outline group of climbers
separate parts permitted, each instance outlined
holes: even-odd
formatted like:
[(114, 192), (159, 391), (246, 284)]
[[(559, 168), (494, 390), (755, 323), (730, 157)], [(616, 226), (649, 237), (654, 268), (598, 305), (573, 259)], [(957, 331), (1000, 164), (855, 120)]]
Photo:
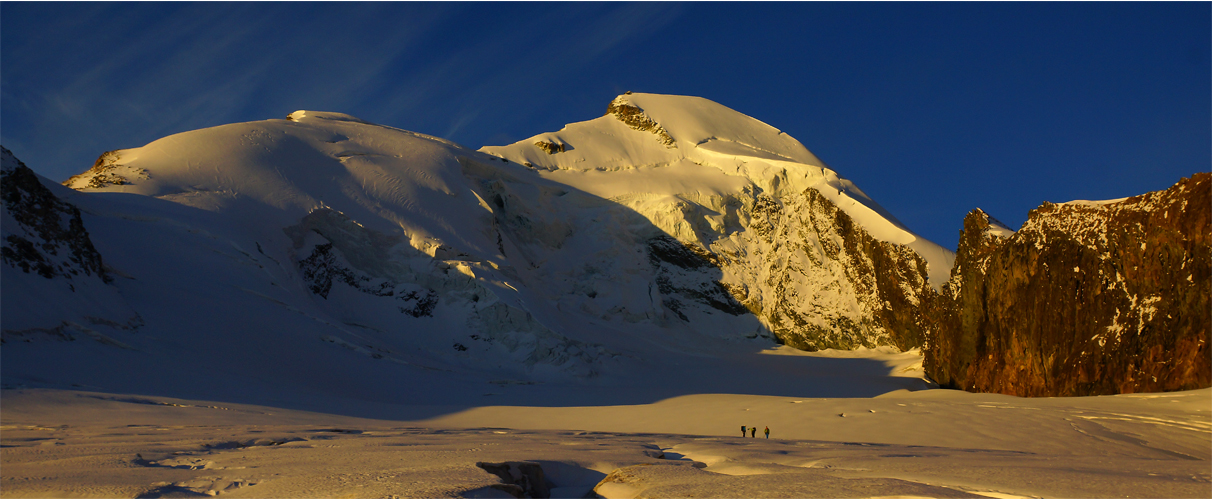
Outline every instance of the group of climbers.
[[(747, 431), (751, 432), (750, 437), (756, 437), (756, 433), (757, 431), (756, 427), (749, 427), (742, 425), (741, 428), (741, 433), (742, 437), (746, 437), (746, 433)], [(770, 430), (768, 426), (766, 426), (764, 431), (766, 439), (769, 439)]]

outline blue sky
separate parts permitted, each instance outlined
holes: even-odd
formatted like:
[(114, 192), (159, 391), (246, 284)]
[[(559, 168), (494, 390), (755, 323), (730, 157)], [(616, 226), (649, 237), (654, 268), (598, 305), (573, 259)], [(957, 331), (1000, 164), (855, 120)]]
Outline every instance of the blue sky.
[(718, 102), (786, 131), (917, 232), (954, 249), (965, 213), (977, 206), (1016, 228), (1041, 201), (1119, 198), (1168, 187), (1185, 175), (1212, 169), (1212, 3), (865, 3), (228, 3), (1, 3), (0, 8), (0, 142), (36, 171), (58, 182), (88, 168), (102, 151), (140, 146), (169, 134), (228, 123), (282, 117), (298, 108), (345, 112), (373, 122), (449, 138), (471, 148), (505, 144), (601, 115), (614, 95), (627, 91), (696, 95)]

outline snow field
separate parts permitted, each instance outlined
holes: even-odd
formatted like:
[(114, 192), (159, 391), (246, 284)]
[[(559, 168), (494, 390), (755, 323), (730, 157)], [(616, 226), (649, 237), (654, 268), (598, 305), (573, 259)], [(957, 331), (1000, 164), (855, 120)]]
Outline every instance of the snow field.
[[(1208, 467), (1212, 390), (1141, 396), (1026, 399), (935, 390), (889, 394), (875, 398), (789, 398), (724, 394), (688, 396), (641, 405), (594, 407), (484, 407), (421, 421), (387, 421), (258, 406), (73, 391), (4, 390), (2, 485), (8, 496), (111, 496), (209, 494), (227, 497), (500, 497), (499, 479), (474, 466), (478, 462), (530, 461), (542, 465), (554, 498), (579, 498), (591, 491), (608, 498), (659, 497), (803, 498), (904, 497), (950, 498), (1155, 497), (1182, 498), (1205, 497), (1212, 485)], [(760, 428), (758, 438), (738, 437), (740, 422)], [(769, 424), (772, 434), (765, 440), (760, 430)]]

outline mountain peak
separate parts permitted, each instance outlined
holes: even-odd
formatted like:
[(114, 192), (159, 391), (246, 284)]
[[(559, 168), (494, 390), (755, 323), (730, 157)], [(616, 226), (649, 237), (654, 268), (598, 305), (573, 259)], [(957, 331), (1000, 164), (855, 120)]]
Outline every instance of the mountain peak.
[[(798, 141), (779, 129), (718, 103), (701, 97), (627, 92), (612, 99), (605, 115), (591, 120), (569, 124), (559, 131), (540, 134), (507, 146), (487, 146), (479, 150), (515, 162), (607, 199), (622, 199), (646, 193), (665, 196), (716, 197), (725, 198), (745, 189), (778, 197), (815, 189), (861, 224), (878, 240), (910, 246), (931, 263), (931, 284), (938, 285), (946, 281), (953, 257), (951, 252), (912, 233), (888, 211), (869, 198), (853, 183), (837, 174)], [(600, 178), (585, 173), (626, 171), (631, 175)]]
[(701, 97), (639, 93), (620, 94), (608, 104), (605, 115), (596, 119), (570, 124), (558, 131), (538, 135), (509, 146), (485, 147), (484, 151), (544, 170), (573, 169), (615, 170), (638, 166), (668, 164), (685, 159), (702, 163), (704, 158), (728, 159), (732, 167), (752, 159), (821, 168), (825, 165), (795, 139), (775, 128), (735, 110)]
[(758, 157), (771, 160), (795, 162), (816, 166), (825, 165), (796, 140), (778, 129), (756, 119), (708, 99), (691, 96), (639, 93), (626, 93), (617, 97), (611, 103), (607, 111), (634, 128), (633, 122), (643, 120), (650, 122), (671, 137), (670, 143), (677, 142), (688, 148), (701, 149), (721, 154)]
[(1014, 234), (1015, 230), (1011, 229), (1008, 225), (1002, 222), (978, 207), (972, 210), (972, 213), (979, 217), (983, 217), (987, 226), (983, 234), (995, 236), (999, 238), (1006, 238)]

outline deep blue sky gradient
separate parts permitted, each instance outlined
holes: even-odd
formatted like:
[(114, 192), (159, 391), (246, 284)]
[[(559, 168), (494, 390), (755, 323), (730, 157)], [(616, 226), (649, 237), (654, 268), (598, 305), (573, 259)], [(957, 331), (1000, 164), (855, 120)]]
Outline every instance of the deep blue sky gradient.
[(0, 141), (37, 172), (59, 182), (88, 168), (102, 151), (140, 146), (169, 134), (228, 123), (282, 117), (298, 108), (345, 112), (373, 122), (448, 138), (472, 148), (505, 144), (601, 115), (614, 96), (627, 90), (702, 96), (785, 130), (921, 235), (954, 249), (964, 214), (978, 206), (1016, 228), (1041, 201), (1119, 198), (1168, 187), (1185, 175), (1212, 169), (1212, 3), (291, 3), (0, 3), (0, 8)]

